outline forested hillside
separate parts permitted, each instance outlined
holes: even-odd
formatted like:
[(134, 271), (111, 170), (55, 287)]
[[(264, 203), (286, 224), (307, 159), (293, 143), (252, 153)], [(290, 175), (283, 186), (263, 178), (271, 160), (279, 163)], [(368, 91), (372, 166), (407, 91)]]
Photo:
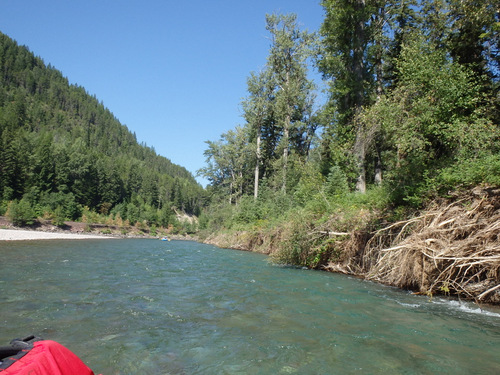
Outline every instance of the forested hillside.
[(136, 137), (94, 96), (90, 96), (83, 87), (69, 84), (68, 79), (50, 65), (46, 66), (43, 60), (5, 35), (0, 33), (0, 215), (7, 212), (20, 224), (31, 223), (36, 217), (48, 217), (59, 223), (68, 219), (77, 220), (83, 215), (98, 214), (134, 224), (138, 222), (150, 225), (166, 227), (175, 223), (173, 208), (192, 214), (198, 214), (203, 202), (203, 189), (186, 169), (157, 154), (153, 148), (138, 143)]
[[(428, 293), (439, 291), (477, 295), (466, 291), (473, 284), (482, 283), (482, 297), (493, 298), (487, 289), (500, 283), (500, 251), (498, 233), (485, 228), (498, 228), (497, 217), (487, 210), (499, 206), (500, 166), (500, 95), (500, 15), (497, 0), (408, 0), (402, 1), (322, 0), (325, 16), (320, 31), (313, 33), (301, 30), (296, 15), (268, 15), (266, 19), (270, 44), (267, 62), (261, 71), (250, 73), (247, 83), (248, 95), (242, 103), (245, 124), (221, 135), (219, 140), (207, 142), (207, 167), (200, 172), (211, 181), (212, 204), (201, 221), (210, 243), (269, 252), (277, 262), (348, 272)], [(326, 104), (320, 105), (316, 99), (316, 88), (308, 73), (315, 69), (319, 70), (328, 89)], [(398, 269), (399, 283), (384, 276), (387, 248), (394, 257), (389, 266), (404, 264), (408, 269)], [(418, 246), (399, 245), (418, 228), (433, 237), (418, 236)], [(471, 223), (473, 215), (462, 212), (462, 207), (484, 207), (481, 218)], [(455, 220), (445, 207), (453, 207), (463, 226), (448, 228)], [(465, 237), (478, 240), (462, 248), (455, 243)], [(470, 190), (480, 185), (482, 201)], [(467, 259), (469, 268), (454, 262), (458, 258)], [(451, 272), (442, 279), (431, 277), (443, 274), (444, 270)], [(436, 207), (441, 207), (446, 214), (436, 215)]]

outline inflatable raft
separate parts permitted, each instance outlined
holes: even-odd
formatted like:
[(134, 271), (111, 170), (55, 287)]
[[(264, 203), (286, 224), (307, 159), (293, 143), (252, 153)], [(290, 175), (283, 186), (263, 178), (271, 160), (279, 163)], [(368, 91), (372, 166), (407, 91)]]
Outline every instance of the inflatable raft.
[(0, 375), (94, 375), (93, 371), (83, 363), (78, 356), (62, 345), (54, 341), (41, 339), (33, 336), (30, 336), (25, 338), (12, 340), (10, 345), (0, 347)]

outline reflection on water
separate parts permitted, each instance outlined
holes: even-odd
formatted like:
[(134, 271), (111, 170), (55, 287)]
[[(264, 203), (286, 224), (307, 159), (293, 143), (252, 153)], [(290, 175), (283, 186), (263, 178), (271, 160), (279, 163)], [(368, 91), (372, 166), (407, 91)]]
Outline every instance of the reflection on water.
[(59, 341), (77, 353), (96, 373), (111, 374), (454, 374), (500, 374), (500, 311), (490, 308), (484, 310), (475, 305), (435, 298), (431, 300), (391, 288), (339, 275), (269, 265), (266, 257), (256, 254), (221, 249), (192, 242), (145, 240), (91, 240), (79, 241), (0, 242), (0, 346), (14, 338), (30, 334)]

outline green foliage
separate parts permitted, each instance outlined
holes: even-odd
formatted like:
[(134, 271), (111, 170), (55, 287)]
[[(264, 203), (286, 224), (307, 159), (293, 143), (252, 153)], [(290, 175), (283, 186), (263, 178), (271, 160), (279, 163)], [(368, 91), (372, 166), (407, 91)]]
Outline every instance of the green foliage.
[(73, 194), (71, 193), (66, 193), (58, 192), (56, 193), (43, 193), (39, 199), (39, 205), (43, 207), (43, 211), (52, 212), (58, 217), (63, 220), (75, 220), (81, 217), (82, 210), (81, 206), (77, 203)]
[(231, 227), (232, 225), (231, 219), (233, 214), (234, 206), (225, 202), (218, 201), (214, 201), (210, 206), (206, 208), (204, 212), (202, 213), (200, 221), (200, 228), (206, 232), (211, 233), (223, 230)]
[(153, 225), (153, 226), (150, 227), (150, 235), (152, 236), (156, 236), (158, 235), (157, 228), (157, 227)]
[(207, 141), (208, 149), (204, 152), (207, 159), (207, 166), (198, 172), (208, 178), (219, 199), (225, 198), (231, 203), (235, 203), (244, 195), (252, 193), (257, 197), (260, 193), (259, 188), (263, 183), (275, 190), (291, 191), (300, 178), (300, 168), (310, 151), (316, 129), (318, 124), (313, 114), (314, 84), (308, 77), (308, 62), (315, 44), (316, 35), (299, 30), (296, 14), (280, 15), (266, 15), (266, 29), (270, 35), (271, 43), (266, 65), (263, 71), (258, 74), (252, 72), (247, 82), (249, 96), (242, 103), (246, 124), (222, 135), (218, 142)]
[(8, 207), (8, 203), (5, 201), (0, 201), (0, 216), (6, 215), (5, 214), (7, 211)]
[(481, 156), (477, 158), (469, 159), (458, 162), (452, 166), (442, 169), (436, 179), (437, 182), (444, 192), (459, 187), (465, 188), (472, 187), (482, 184), (485, 184), (493, 186), (500, 186), (500, 153)]
[(141, 212), (140, 207), (135, 204), (131, 203), (128, 203), (126, 207), (126, 213), (123, 217), (130, 221), (131, 225), (141, 221)]
[(166, 228), (171, 224), (174, 222), (174, 213), (171, 209), (167, 207), (164, 207), (159, 210), (158, 215), (158, 224)]
[(224, 196), (232, 203), (241, 196), (248, 182), (247, 177), (250, 170), (250, 165), (253, 165), (253, 161), (251, 148), (248, 142), (248, 129), (240, 127), (236, 127), (235, 131), (231, 130), (221, 136), (220, 140), (216, 142), (207, 141), (208, 148), (204, 153), (207, 163), (207, 167), (201, 169), (198, 173), (208, 179), (216, 190), (218, 195)]
[(321, 51), (322, 55), (318, 62), (319, 68), (325, 76), (335, 78), (330, 87), (330, 105), (335, 108), (336, 122), (340, 131), (335, 131), (336, 136), (344, 138), (352, 137), (352, 127), (350, 123), (356, 111), (372, 99), (366, 90), (371, 87), (373, 76), (369, 74), (370, 65), (367, 60), (367, 49), (372, 38), (368, 24), (371, 17), (369, 6), (363, 1), (337, 0), (323, 0), (322, 4), (325, 10), (325, 18), (321, 28), (322, 40)]
[(265, 217), (264, 212), (265, 207), (263, 206), (261, 201), (256, 201), (253, 197), (249, 196), (245, 196), (239, 201), (238, 206), (234, 209), (233, 218), (233, 222), (237, 225), (246, 224), (250, 224), (261, 220)]
[(63, 210), (61, 206), (59, 206), (54, 210), (52, 220), (52, 224), (57, 226), (61, 227), (65, 225), (66, 216), (63, 212)]
[(311, 165), (307, 164), (304, 169), (301, 177), (295, 189), (294, 194), (294, 199), (297, 204), (302, 207), (307, 205), (311, 200), (315, 200), (317, 195), (323, 193), (323, 187), (325, 180), (322, 174), (314, 168), (313, 169)]
[(334, 195), (339, 196), (343, 195), (349, 192), (348, 180), (346, 175), (339, 166), (335, 166), (335, 165), (330, 168), (330, 173), (328, 174), (327, 183), (325, 186), (326, 193), (330, 195)]
[[(313, 114), (311, 110), (315, 105), (307, 81), (298, 79), (288, 88), (287, 74), (293, 65), (294, 78), (300, 78), (306, 69), (305, 54), (298, 53), (301, 33), (293, 25), (294, 17), (267, 16), (267, 28), (271, 36), (271, 47), (266, 67), (260, 74), (252, 73), (247, 82), (249, 95), (243, 103), (246, 132), (237, 140), (223, 135), (221, 143), (209, 143), (208, 157), (222, 161), (210, 164), (212, 203), (200, 220), (200, 226), (210, 232), (238, 230), (246, 233), (271, 231), (279, 243), (273, 257), (277, 262), (313, 267), (344, 257), (339, 245), (325, 233), (371, 230), (386, 220), (401, 220), (407, 218), (429, 198), (446, 194), (449, 190), (481, 184), (500, 185), (500, 147), (498, 85), (498, 19), (493, 1), (411, 0), (403, 2), (324, 0), (325, 18), (321, 28), (321, 44), (316, 46), (317, 56), (316, 64), (326, 80), (329, 89), (326, 103), (319, 113)], [(317, 143), (312, 136), (318, 126), (322, 126), (321, 137)], [(365, 194), (352, 193), (354, 186)], [(295, 52), (299, 60), (287, 59)]]
[(488, 69), (492, 69), (495, 65), (498, 69), (498, 48), (500, 43), (500, 39), (498, 35), (499, 19), (498, 0), (484, 0), (480, 1), (472, 0), (448, 0), (449, 5), (450, 31), (447, 40), (448, 47), (454, 59), (461, 64), (467, 66), (475, 71), (479, 77), (487, 74)]
[[(384, 188), (379, 187), (368, 190), (365, 194), (355, 193), (348, 193), (341, 196), (331, 196), (311, 201), (311, 204), (303, 208), (294, 207), (277, 219), (274, 224), (281, 232), (282, 239), (272, 254), (272, 259), (275, 263), (316, 268), (326, 264), (331, 261), (336, 262), (341, 260), (344, 256), (341, 243), (344, 238), (351, 238), (347, 236), (337, 235), (333, 237), (328, 236), (328, 231), (340, 233), (349, 233), (355, 231), (364, 231), (376, 228), (376, 223), (382, 212), (386, 210), (390, 202), (389, 195)], [(316, 204), (321, 201), (326, 202), (322, 211), (318, 211)]]
[(283, 239), (280, 243), (278, 251), (272, 253), (271, 258), (273, 262), (280, 264), (299, 266), (308, 266), (311, 249), (311, 244), (309, 240), (308, 232), (310, 221), (303, 211), (298, 211), (288, 217), (287, 223), (283, 225)]
[(168, 222), (167, 214), (158, 217), (157, 211), (174, 206), (188, 213), (198, 213), (205, 201), (203, 189), (185, 168), (173, 164), (167, 159), (156, 154), (154, 149), (138, 143), (135, 136), (123, 125), (94, 96), (90, 96), (82, 87), (70, 85), (60, 72), (33, 55), (26, 47), (21, 47), (8, 37), (0, 32), (0, 201), (21, 200), (27, 193), (33, 210), (40, 215), (45, 213), (63, 219), (77, 219), (81, 213), (81, 207), (86, 206), (92, 211), (107, 215), (118, 205), (123, 208), (131, 204), (136, 206), (130, 209), (130, 220), (146, 220), (150, 223)]
[[(322, 146), (330, 149), (320, 155), (329, 162), (311, 158), (305, 161), (292, 154), (288, 161), (286, 193), (280, 189), (282, 159), (278, 157), (268, 161), (267, 177), (262, 178), (258, 199), (254, 199), (241, 188), (239, 200), (220, 205), (203, 219), (203, 228), (215, 231), (223, 229), (244, 230), (273, 226), (284, 235), (273, 258), (280, 263), (314, 267), (329, 260), (341, 259), (338, 247), (329, 240), (311, 236), (311, 227), (333, 226), (338, 232), (348, 232), (376, 227), (377, 216), (391, 209), (394, 218), (407, 215), (410, 210), (404, 206), (418, 207), (429, 197), (457, 187), (485, 183), (499, 185), (498, 168), (499, 130), (494, 121), (495, 102), (484, 90), (482, 82), (467, 68), (450, 59), (446, 51), (421, 38), (407, 35), (395, 59), (392, 86), (388, 92), (352, 116), (352, 123), (338, 121), (333, 114), (333, 122), (323, 134)], [(350, 193), (356, 176), (360, 154), (364, 155), (363, 165), (368, 171), (369, 163), (382, 160), (385, 178), (380, 187), (369, 186), (365, 194)], [(326, 107), (324, 117), (330, 114), (331, 107)]]
[(18, 226), (33, 225), (36, 219), (36, 214), (32, 207), (30, 203), (27, 199), (24, 198), (19, 201), (11, 201), (8, 206), (6, 214), (8, 218), (14, 225)]
[[(496, 149), (500, 135), (498, 127), (486, 115), (492, 112), (490, 102), (483, 96), (480, 85), (468, 69), (447, 59), (446, 54), (418, 38), (404, 47), (398, 62), (399, 82), (393, 91), (364, 112), (362, 116), (363, 121), (370, 126), (367, 131), (377, 131), (383, 140), (386, 151), (386, 182), (392, 186), (395, 202), (401, 204), (405, 202), (418, 207), (427, 194), (440, 190), (438, 184), (441, 180), (436, 178), (442, 168), (458, 168), (479, 153), (488, 154)], [(462, 173), (462, 179), (470, 179)]]

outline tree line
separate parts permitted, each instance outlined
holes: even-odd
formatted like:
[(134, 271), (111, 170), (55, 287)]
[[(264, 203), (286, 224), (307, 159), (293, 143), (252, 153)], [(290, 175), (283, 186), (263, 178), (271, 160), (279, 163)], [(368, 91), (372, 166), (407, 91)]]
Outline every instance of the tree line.
[[(223, 134), (218, 141), (209, 141), (205, 154), (208, 164), (199, 172), (210, 181), (209, 192), (213, 198), (213, 208), (206, 220), (214, 228), (228, 226), (230, 221), (213, 215), (227, 204), (234, 207), (224, 209), (248, 223), (255, 223), (268, 217), (280, 215), (289, 208), (302, 206), (319, 194), (332, 199), (353, 192), (365, 193), (376, 186), (384, 189), (392, 205), (419, 207), (426, 199), (444, 194), (450, 190), (482, 183), (500, 185), (499, 129), (500, 15), (497, 0), (322, 0), (325, 16), (319, 32), (301, 31), (296, 15), (266, 15), (266, 28), (270, 37), (269, 53), (263, 70), (250, 73), (247, 82), (248, 96), (242, 101), (244, 124)], [(327, 88), (326, 103), (318, 101), (316, 87), (310, 73), (315, 70), (320, 73)]]
[(89, 95), (83, 87), (69, 84), (68, 80), (57, 70), (7, 36), (0, 33), (0, 214), (17, 210), (21, 223), (29, 222), (38, 217), (46, 216), (60, 222), (80, 219), (85, 211), (130, 221), (131, 226), (138, 222), (165, 227), (175, 224), (174, 208), (190, 214), (198, 214), (205, 201), (203, 189), (186, 169), (157, 154), (153, 148), (137, 142), (136, 136), (117, 120), (111, 112), (94, 96)]
[[(327, 206), (311, 209), (319, 215), (351, 192), (365, 193), (377, 188), (384, 190), (384, 200), (395, 206), (419, 207), (427, 198), (445, 194), (450, 190), (482, 183), (500, 185), (499, 120), (500, 19), (497, 0), (322, 0), (325, 17), (319, 31), (301, 31), (297, 15), (266, 15), (266, 27), (270, 42), (269, 53), (263, 69), (249, 74), (247, 81), (248, 94), (241, 104), (244, 123), (221, 135), (220, 140), (207, 141), (207, 165), (198, 172), (211, 182), (205, 191), (185, 169), (156, 154), (154, 149), (138, 143), (135, 135), (122, 125), (104, 105), (78, 85), (71, 85), (60, 72), (5, 35), (0, 34), (0, 213), (27, 212), (28, 221), (35, 217), (46, 216), (60, 222), (94, 213), (127, 221), (167, 226), (175, 222), (173, 208), (197, 215), (202, 212), (201, 225), (213, 230), (237, 223), (258, 223), (322, 200)], [(321, 74), (327, 92), (319, 95), (317, 82), (311, 78), (314, 71)]]

